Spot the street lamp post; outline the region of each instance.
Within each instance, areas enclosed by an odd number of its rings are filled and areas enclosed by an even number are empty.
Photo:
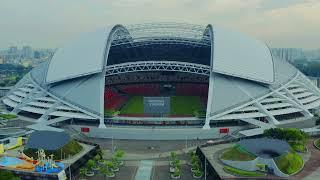
[[[187,133],[186,135],[185,142],[185,147],[187,153],[188,144],[187,143]],[[187,131],[187,121],[185,121],[185,126]]]
[[[205,164],[204,162],[205,166],[205,173],[204,174],[205,178],[204,176],[205,180],[206,180],[206,176],[207,172],[206,171],[206,165],[207,167],[206,163],[207,165],[206,160],[206,156],[205,159]]]

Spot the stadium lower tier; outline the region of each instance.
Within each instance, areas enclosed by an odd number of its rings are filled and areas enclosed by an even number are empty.
[[[162,100],[162,98],[167,98],[169,99],[167,104],[160,105],[159,108],[167,108],[168,110],[164,112],[158,112],[160,113],[149,111],[151,112],[147,112],[149,107],[144,106],[154,106],[145,100],[146,96],[123,96],[121,97],[116,97],[117,100],[113,100],[105,105],[105,112],[106,116],[113,116],[115,115],[123,117],[173,117],[171,118],[178,117],[205,117],[206,97],[194,96],[173,96],[167,97],[155,96],[151,98],[153,98]],[[168,105],[170,107],[164,107]]]
[[[125,85],[109,86],[105,88],[105,116],[110,117],[116,116],[127,117],[205,117],[205,113],[207,98],[208,84],[198,84],[186,83],[184,84],[135,84]]]

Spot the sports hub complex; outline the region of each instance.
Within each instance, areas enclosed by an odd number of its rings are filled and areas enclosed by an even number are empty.
[[[58,49],[50,60],[41,64],[26,75],[16,85],[2,100],[6,107],[11,113],[31,117],[40,127],[60,122],[75,126],[79,131],[85,129],[91,137],[109,137],[112,131],[114,138],[120,138],[153,139],[181,139],[187,135],[191,138],[205,138],[218,136],[219,129],[226,128],[232,132],[238,131],[244,135],[251,135],[258,134],[269,128],[295,121],[312,119],[314,113],[320,106],[320,92],[305,75],[284,60],[272,56],[269,47],[264,43],[241,33],[213,25],[199,25],[179,23],[150,23],[147,24],[123,25],[117,24],[88,33]]]

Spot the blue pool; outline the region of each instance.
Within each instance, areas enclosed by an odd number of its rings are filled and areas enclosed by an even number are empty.
[[[16,166],[16,165],[24,163],[24,161],[18,158],[13,157],[9,157],[5,156],[3,157],[1,157],[0,160],[0,166]]]

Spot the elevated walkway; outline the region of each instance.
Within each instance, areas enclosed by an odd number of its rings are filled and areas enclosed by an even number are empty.
[[[65,121],[70,119],[72,118],[66,117],[59,117],[57,118],[45,121],[40,122],[40,124],[49,125]]]
[[[247,130],[239,131],[239,133],[245,136],[252,136],[259,135],[263,134],[264,130],[272,128],[275,128],[276,126],[272,124],[265,123],[255,119],[241,119],[241,120],[250,124],[252,124],[259,127],[260,128],[251,129]]]
[[[71,119],[67,117],[59,117],[57,118],[45,121],[39,121],[36,123],[28,126],[26,127],[34,130],[42,131],[40,130],[44,131],[47,130],[45,131],[50,131],[63,132],[64,130],[62,129],[49,126],[50,125],[61,122]]]
[[[275,125],[262,122],[258,120],[250,118],[246,119],[241,119],[241,120],[250,124],[256,125],[257,126],[261,128],[274,128],[275,126]]]
[[[36,124],[35,124],[27,126],[27,128],[39,131],[50,131],[63,132],[64,130],[62,129],[49,126],[39,123],[38,123]]]
[[[124,139],[147,140],[184,140],[189,139],[187,140],[208,139],[214,139],[223,137],[226,134],[220,134],[219,127],[213,127],[210,129],[204,129],[201,127],[185,127],[177,126],[174,128],[171,127],[167,128],[161,127],[161,128],[149,126],[147,127],[137,127],[129,126],[131,127],[115,126],[108,126],[105,128],[98,128],[97,126],[81,125],[69,125],[74,129],[80,132],[83,127],[89,128],[89,132],[83,133],[87,136],[93,138],[105,138]],[[240,129],[244,127],[236,126],[228,127],[230,132],[231,133]]]

